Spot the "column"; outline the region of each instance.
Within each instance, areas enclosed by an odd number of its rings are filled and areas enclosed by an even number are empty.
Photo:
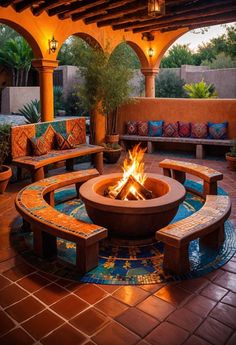
[[[49,121],[53,121],[54,117],[54,111],[53,88],[53,73],[54,69],[58,66],[58,61],[56,60],[37,59],[32,61],[32,65],[39,71],[40,89],[41,116],[41,121],[44,122]]]
[[[155,97],[155,77],[157,74],[159,69],[153,68],[144,68],[146,69],[141,69],[141,71],[145,77],[145,97]]]

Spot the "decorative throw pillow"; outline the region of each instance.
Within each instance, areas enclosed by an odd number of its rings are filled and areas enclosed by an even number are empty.
[[[172,122],[174,123],[168,122],[164,122],[163,127],[163,136],[166,137],[178,137],[178,122]]]
[[[163,122],[165,122],[161,120],[159,121],[149,121],[148,124],[148,135],[151,136],[157,137],[161,137],[163,133]]]
[[[225,139],[227,138],[227,134],[228,122],[218,123],[216,123],[208,122],[209,138],[212,139]]]
[[[138,121],[137,124],[137,131],[139,136],[147,136],[148,134],[148,122],[146,121]]]
[[[60,150],[64,150],[71,149],[75,147],[75,140],[72,134],[70,133],[60,133],[56,132],[55,134],[56,140],[56,148]]]
[[[179,137],[190,137],[191,135],[191,124],[188,122],[186,122],[178,121],[178,131]]]
[[[207,138],[208,134],[208,127],[206,122],[202,122],[204,123],[191,123],[191,136],[192,138],[196,138],[200,139]]]
[[[29,138],[29,139],[32,149],[33,156],[40,156],[48,153],[47,148],[45,146],[45,140],[43,136],[39,137],[35,137]]]
[[[130,135],[136,135],[138,134],[137,121],[128,121],[127,124],[127,134]]]

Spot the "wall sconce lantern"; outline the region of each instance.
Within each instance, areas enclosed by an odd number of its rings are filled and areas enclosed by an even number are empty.
[[[54,35],[50,41],[49,39],[49,52],[55,53],[57,49],[58,45],[58,41],[54,38]]]
[[[165,14],[165,0],[148,0],[148,15],[154,17]]]
[[[154,35],[149,32],[143,32],[142,35],[142,40],[147,41],[153,41],[154,39]]]
[[[154,50],[151,48],[149,48],[148,53],[148,55],[150,58],[153,57],[154,53]]]

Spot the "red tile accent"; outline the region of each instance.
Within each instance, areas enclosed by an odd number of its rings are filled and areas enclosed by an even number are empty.
[[[92,339],[97,345],[131,345],[137,344],[137,343],[140,338],[136,335],[132,333],[128,330],[119,324],[115,322],[112,322],[108,325],[102,330],[95,335]]]
[[[30,345],[35,344],[35,342],[33,338],[28,335],[25,331],[19,328],[18,328],[16,329],[15,329],[4,336],[0,338],[0,344],[7,345]]]
[[[43,288],[39,290],[35,293],[35,296],[48,305],[50,305],[55,302],[59,300],[67,295],[69,295],[69,293],[68,291],[53,283],[49,285],[48,285]]]
[[[211,283],[205,287],[201,292],[201,296],[202,295],[206,297],[210,298],[216,301],[218,301],[222,299],[222,297],[224,297],[227,293],[229,291],[215,284]]]
[[[159,321],[158,321],[149,315],[135,308],[130,308],[124,312],[115,319],[122,324],[124,326],[129,329],[143,338],[144,337],[153,329],[159,324]]]
[[[127,306],[111,296],[108,296],[108,297],[102,300],[95,305],[95,307],[102,311],[105,314],[111,317],[116,317],[128,308]]]
[[[214,308],[210,314],[211,317],[235,329],[236,329],[236,308],[226,304],[221,303],[217,303],[219,304]]]
[[[151,296],[149,297],[139,304],[138,303],[137,308],[145,312],[161,321],[162,321],[171,313],[176,309],[173,306],[166,302],[156,297],[152,296]]]
[[[10,331],[11,329],[15,327],[15,325],[13,321],[2,311],[0,311],[0,336]]]
[[[167,322],[163,322],[163,323],[156,327],[146,338],[146,339],[150,344],[155,345],[182,345],[189,335],[189,333],[182,329],[178,327]]]
[[[221,302],[227,304],[231,305],[235,307],[236,307],[236,294],[232,292],[228,292],[228,294],[223,298]]]
[[[30,296],[26,298],[6,309],[7,313],[17,321],[20,322],[27,320],[27,319],[43,310],[45,307],[33,297]]]
[[[190,311],[185,308],[180,308],[182,309],[178,309],[175,311],[169,316],[167,320],[176,325],[181,327],[186,330],[190,332],[192,332],[199,326],[202,321],[202,318],[196,314]]]
[[[138,303],[143,300],[148,296],[150,295],[149,293],[135,286],[123,286],[113,294],[114,297],[127,304],[131,306],[135,306]]]
[[[70,320],[70,323],[83,332],[89,335],[91,335],[96,332],[103,326],[108,322],[108,318],[94,308],[91,308],[81,313],[77,316],[74,318]]]
[[[206,317],[211,310],[213,309],[216,304],[216,302],[205,297],[198,295],[194,297],[186,304],[185,303],[185,307],[190,310],[203,317]]]
[[[69,319],[73,317],[88,307],[90,305],[81,299],[71,294],[72,295],[67,296],[51,306],[51,310],[52,309],[62,316],[67,319]]]
[[[22,289],[16,285],[15,284],[11,284],[0,291],[0,304],[3,308],[8,306],[22,299],[27,296],[27,293]]]
[[[231,335],[232,334],[232,330],[227,326],[222,324],[216,320],[213,319],[209,317],[204,322],[198,329],[195,334],[215,345],[220,345],[224,344]]]
[[[40,275],[36,273],[34,273],[18,281],[18,284],[22,286],[23,288],[32,293],[40,289],[44,286],[50,283],[50,281]]]
[[[64,325],[60,327],[46,337],[41,340],[41,343],[45,345],[53,345],[51,344],[58,345],[79,345],[83,343],[86,339],[86,337],[81,333],[80,332],[69,325],[68,324],[64,324]]]
[[[34,338],[39,339],[40,339],[47,334],[62,324],[64,321],[53,313],[48,310],[46,310],[26,321],[22,325]]]
[[[191,293],[173,284],[174,285],[167,285],[159,290],[155,293],[153,294],[156,296],[174,305],[174,306],[178,306],[185,303],[192,295]]]
[[[87,285],[82,285],[79,289],[74,292],[77,295],[81,298],[88,302],[88,303],[93,304],[100,300],[101,299],[106,296],[106,292],[95,285],[91,284],[85,284]]]

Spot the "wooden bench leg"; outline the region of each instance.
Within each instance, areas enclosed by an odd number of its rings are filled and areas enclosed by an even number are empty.
[[[217,182],[212,182],[210,183],[206,181],[204,181],[203,190],[204,196],[209,195],[217,195]]]
[[[147,153],[152,154],[154,150],[153,147],[153,143],[150,141],[148,141],[147,144]]]
[[[69,171],[73,171],[74,169],[74,160],[72,157],[71,159],[67,159],[66,162],[66,170]]]
[[[188,244],[179,248],[178,248],[165,244],[164,249],[163,269],[167,272],[171,272],[175,274],[183,274],[189,272],[190,267],[189,263],[189,259]]]
[[[171,170],[167,168],[163,168],[163,174],[164,176],[171,177]]]
[[[57,254],[57,244],[56,237],[43,231],[39,228],[34,226],[32,230],[33,230],[33,246],[35,254],[43,258],[47,258],[56,256]]]
[[[97,152],[99,153],[95,153],[94,156],[94,165],[97,170],[98,170],[99,174],[103,174],[103,152]]]
[[[82,246],[78,244],[77,243],[76,250],[76,267],[78,271],[82,274],[83,274],[94,268],[98,265],[98,263],[99,243],[97,242],[89,246]]]
[[[205,157],[205,153],[204,146],[202,144],[198,144],[197,146],[196,144],[196,158],[199,159],[203,159]]]
[[[40,168],[33,170],[31,174],[32,180],[32,182],[36,182],[42,179],[44,179],[44,169],[45,168],[41,167]]]
[[[21,231],[24,232],[31,232],[31,226],[29,222],[27,222],[23,217],[22,222]]]
[[[54,198],[54,191],[52,191],[50,192],[45,195],[44,196],[45,201],[51,206],[54,207],[55,203]]]
[[[209,234],[205,236],[200,238],[200,246],[204,247],[208,247],[214,250],[217,250],[223,244],[224,240],[224,224],[217,229]]]
[[[186,179],[186,173],[181,171],[173,170],[173,178],[182,184],[184,184],[184,183]]]

